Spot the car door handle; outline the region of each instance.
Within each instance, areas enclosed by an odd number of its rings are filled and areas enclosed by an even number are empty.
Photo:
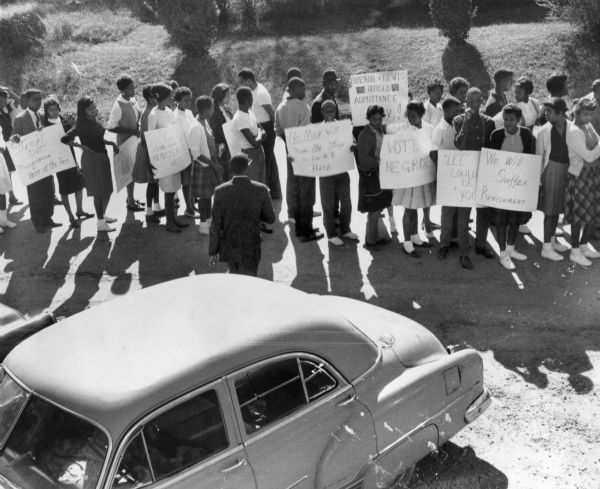
[[[220,470],[221,473],[227,473],[237,469],[246,465],[247,461],[244,459],[240,459],[238,462],[233,465]]]
[[[357,395],[353,394],[351,396],[344,400],[337,403],[336,404],[337,407],[342,407],[346,406],[350,404],[356,400],[356,396]]]

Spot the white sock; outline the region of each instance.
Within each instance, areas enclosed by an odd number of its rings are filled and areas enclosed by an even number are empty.
[[[146,216],[151,216],[155,213],[154,212],[151,208],[146,208]]]
[[[152,210],[155,211],[161,211],[162,209],[160,203],[154,203],[152,207]]]

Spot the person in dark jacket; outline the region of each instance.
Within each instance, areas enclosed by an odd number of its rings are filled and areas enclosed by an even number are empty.
[[[499,69],[494,75],[495,87],[490,91],[488,99],[485,106],[485,114],[492,118],[502,111],[503,107],[507,104],[506,92],[508,92],[512,86],[513,76],[513,72],[506,69]]]
[[[252,180],[246,175],[249,162],[247,155],[243,154],[236,154],[231,160],[232,180],[219,186],[215,190],[209,239],[209,263],[212,267],[219,261],[228,263],[230,273],[257,276],[261,254],[261,243],[260,226],[261,222],[272,224],[276,221],[268,186]]]
[[[231,175],[230,162],[231,156],[227,141],[224,134],[223,125],[232,120],[234,114],[228,105],[230,101],[230,87],[225,83],[219,83],[213,87],[211,94],[213,100],[214,110],[212,115],[209,119],[209,124],[214,135],[218,150],[219,161],[224,168],[223,181],[227,181],[231,179]]]
[[[522,118],[522,110],[517,104],[508,104],[502,109],[504,128],[498,129],[493,132],[486,146],[493,149],[515,153],[535,154],[535,139],[528,128],[519,126],[519,122]],[[497,239],[500,250],[500,262],[507,269],[512,270],[516,268],[512,260],[525,261],[527,256],[515,250],[515,244],[520,225],[527,222],[531,217],[531,212],[512,211],[498,208],[489,208],[490,223],[495,226]]]

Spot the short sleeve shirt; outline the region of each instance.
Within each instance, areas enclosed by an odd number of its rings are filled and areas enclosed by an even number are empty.
[[[256,118],[252,112],[253,111],[243,112],[238,110],[235,114],[232,120],[233,135],[234,141],[234,147],[232,150],[232,154],[244,149],[250,149],[254,146],[249,142],[241,131],[244,129],[248,129],[254,135],[258,135],[258,124]]]
[[[272,105],[271,97],[269,93],[265,87],[261,84],[257,82],[257,87],[252,91],[253,95],[253,102],[252,111],[253,111],[257,121],[259,123],[269,122],[271,119],[268,113],[263,107],[263,105]]]
[[[456,149],[454,141],[455,137],[455,132],[454,127],[442,118],[438,125],[433,128],[431,147],[432,151],[441,150],[454,150]]]

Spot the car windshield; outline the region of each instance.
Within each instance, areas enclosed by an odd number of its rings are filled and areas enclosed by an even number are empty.
[[[90,423],[43,400],[34,394],[30,395],[6,375],[0,384],[0,435],[6,440],[0,453],[0,470],[1,478],[22,489],[42,489],[71,487],[75,489],[92,489],[96,487],[108,448],[108,438],[101,430]]]

